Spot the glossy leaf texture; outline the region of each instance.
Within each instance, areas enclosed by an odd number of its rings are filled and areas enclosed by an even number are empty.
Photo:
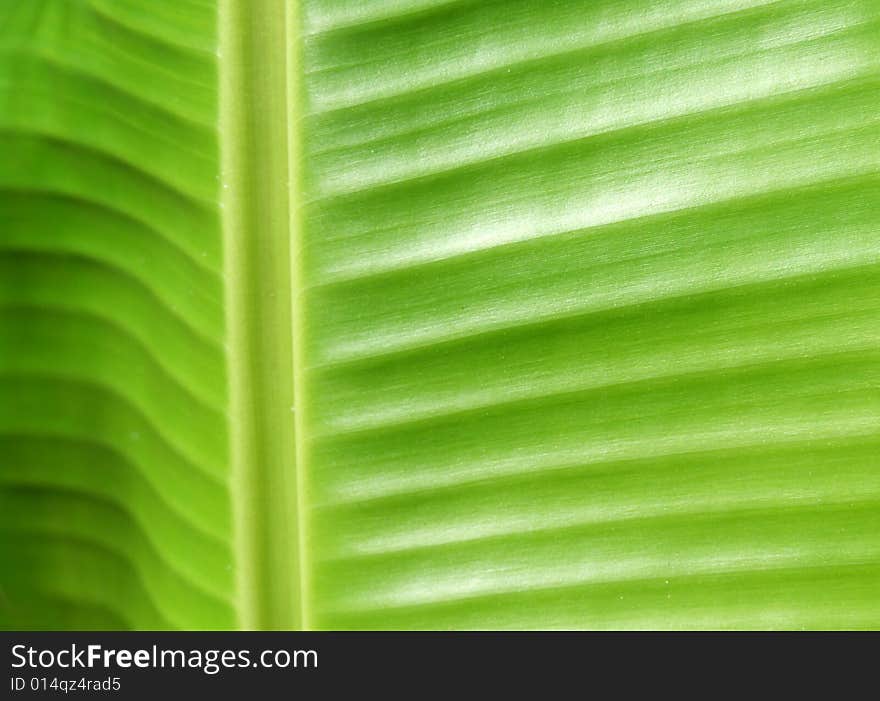
[[[0,623],[6,627],[607,628],[880,628],[880,9],[878,0],[267,0],[254,1],[0,0],[0,584]]]

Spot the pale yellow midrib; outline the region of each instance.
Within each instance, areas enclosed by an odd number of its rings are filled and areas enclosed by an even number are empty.
[[[288,145],[288,18],[293,5],[285,0],[219,0],[219,27],[220,143],[222,168],[222,211],[230,399],[229,412],[231,469],[230,496],[233,513],[238,620],[244,629],[299,629],[303,623],[296,455],[294,389],[290,219]]]

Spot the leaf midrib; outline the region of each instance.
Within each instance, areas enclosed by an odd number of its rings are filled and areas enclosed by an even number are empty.
[[[221,103],[219,128],[222,169],[221,209],[223,222],[227,307],[228,368],[230,388],[231,498],[235,525],[235,563],[239,626],[248,629],[302,629],[306,623],[302,560],[304,497],[298,486],[304,449],[295,439],[305,424],[301,407],[301,350],[294,337],[302,322],[298,311],[294,314],[294,260],[298,263],[299,229],[297,207],[291,205],[291,193],[297,193],[296,172],[290,166],[299,162],[295,120],[290,119],[298,99],[296,84],[298,9],[296,0],[221,0],[218,62]]]

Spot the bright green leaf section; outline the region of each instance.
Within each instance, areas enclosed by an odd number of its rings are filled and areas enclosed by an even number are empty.
[[[229,487],[228,400],[217,116],[216,9],[201,0],[167,2],[52,0],[0,0],[0,625],[6,628],[56,627],[211,628],[237,625],[232,499]]]
[[[0,0],[0,624],[4,627],[616,628],[623,627],[880,627],[880,5],[876,0],[221,0],[28,0]]]

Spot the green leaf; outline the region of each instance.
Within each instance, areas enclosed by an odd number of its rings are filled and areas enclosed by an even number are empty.
[[[874,0],[471,0],[0,0],[0,628],[880,628],[880,140],[880,2]]]

